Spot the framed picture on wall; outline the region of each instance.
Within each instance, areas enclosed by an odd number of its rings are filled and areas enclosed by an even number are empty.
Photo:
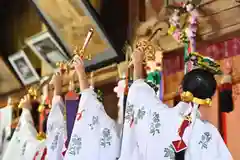
[[[39,58],[49,64],[52,68],[57,69],[56,63],[59,62],[63,61],[67,61],[69,59],[68,57],[61,48],[51,35],[49,32],[43,32],[29,38],[25,41],[26,43]]]
[[[93,1],[85,0],[70,0],[72,1],[64,0],[63,1],[57,0],[31,0],[38,12],[43,21],[51,34],[68,56],[73,56],[75,47],[78,46],[80,49],[83,45],[89,30],[92,28],[94,29],[94,33],[92,38],[85,50],[85,55],[91,55],[92,59],[90,60],[85,60],[84,63],[87,71],[95,70],[112,64],[124,60],[123,48],[127,39],[128,29],[128,1],[105,1],[101,3],[101,9],[95,7]]]
[[[36,71],[33,67],[31,63],[27,57],[24,51],[22,50],[20,50],[20,51],[12,55],[8,58],[12,66],[17,74],[24,85],[28,85],[32,83],[36,82],[40,80],[40,78]]]

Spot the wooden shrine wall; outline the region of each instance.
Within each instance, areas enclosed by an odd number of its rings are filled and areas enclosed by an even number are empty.
[[[223,42],[201,47],[198,50],[200,53],[213,58],[219,61],[223,67],[223,61],[226,57],[232,59],[233,63],[233,80],[234,84],[233,88],[234,110],[233,112],[227,115],[227,130],[228,138],[227,140],[228,146],[232,154],[234,159],[240,159],[239,145],[240,141],[240,131],[238,127],[237,127],[240,120],[240,108],[238,107],[240,104],[240,63],[240,38],[233,38],[235,39],[228,40]],[[164,73],[165,75],[164,80],[165,84],[164,85],[164,89],[165,95],[175,91],[180,83],[182,79],[183,75],[183,49],[177,52],[167,54],[164,58]],[[201,111],[204,118],[208,120],[212,123],[218,128],[218,93],[217,91],[213,99],[213,103],[212,107],[208,108],[201,108]],[[174,104],[172,99],[166,102],[170,105]],[[218,81],[220,77],[216,77]]]

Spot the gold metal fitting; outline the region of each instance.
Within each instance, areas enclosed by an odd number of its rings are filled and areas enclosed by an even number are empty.
[[[202,99],[194,97],[192,93],[188,91],[184,92],[181,94],[181,100],[185,102],[191,102],[201,105],[206,105],[211,106],[212,101],[211,100],[210,98],[204,99]]]
[[[45,107],[43,104],[40,104],[38,108],[38,112],[41,113],[44,111]]]
[[[37,89],[33,87],[31,87],[28,91],[28,93],[31,97],[32,98],[35,100],[36,98],[37,100]]]
[[[33,87],[30,87],[27,92],[27,95],[29,95],[31,99],[36,100],[38,95],[37,94],[37,89]],[[22,98],[18,105],[18,108],[22,108],[22,102],[23,104],[22,100]]]
[[[90,60],[92,59],[92,55],[90,54],[84,54],[86,53],[85,51],[89,43],[93,36],[94,30],[93,28],[89,28],[91,29],[89,30],[85,40],[82,47],[81,47],[78,45],[73,46],[74,50],[73,48],[73,55],[71,59],[69,61],[65,62],[58,62],[56,65],[61,68],[62,65],[64,69],[65,67],[68,72],[72,69],[72,64],[74,60],[74,59],[77,55],[80,58]]]
[[[56,65],[59,69],[60,67],[60,71],[61,73],[65,72],[69,73],[70,69],[71,71],[71,66],[69,66],[67,62],[57,62]]]
[[[37,137],[37,140],[41,141],[46,139],[46,134],[44,132],[40,132],[39,134],[38,132],[36,139]]]
[[[139,40],[136,44],[136,49],[138,49],[140,51],[145,53],[144,59],[145,63],[147,61],[153,61],[157,58],[155,56],[155,52],[156,52],[154,47],[151,43],[150,41],[146,40]]]

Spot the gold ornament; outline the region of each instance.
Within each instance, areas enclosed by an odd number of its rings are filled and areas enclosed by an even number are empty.
[[[188,91],[187,92],[183,92],[181,95],[181,97],[182,101],[187,102],[192,102],[192,101],[194,97],[192,93]]]
[[[176,30],[177,29],[176,26],[171,25],[168,31],[169,36],[170,35],[174,35],[173,34]]]
[[[44,111],[45,107],[43,104],[40,104],[38,108],[38,112],[41,113]]]
[[[38,133],[36,139],[37,137],[37,140],[41,141],[46,139],[46,134],[44,132],[40,132]]]
[[[94,30],[92,27],[88,32],[88,33],[84,42],[83,46],[81,47],[78,45],[74,45],[73,48],[74,48],[73,51],[73,55],[71,59],[69,61],[65,62],[57,62],[59,63],[55,64],[61,68],[61,66],[67,70],[68,73],[71,68],[72,70],[72,64],[74,61],[74,59],[76,56],[84,59],[90,60],[92,59],[92,55],[91,54],[87,54],[86,56],[85,51],[89,43],[93,36]]]
[[[36,98],[37,100],[37,89],[33,87],[31,87],[28,91],[28,93],[31,97],[32,98],[35,100]]]
[[[156,57],[155,56],[155,49],[153,45],[152,45],[150,41],[146,40],[139,40],[136,44],[136,49],[140,51],[145,53],[144,59],[145,63],[147,61],[154,61]]]
[[[27,95],[31,96],[30,97],[30,99],[36,100],[37,98],[37,89],[33,87],[32,87],[28,90]],[[21,99],[18,105],[18,108],[22,108],[23,99]]]
[[[188,103],[191,102],[201,105],[206,105],[211,106],[211,102],[212,102],[210,98],[204,99],[202,99],[194,97],[192,93],[188,91],[184,92],[181,94],[181,100]]]

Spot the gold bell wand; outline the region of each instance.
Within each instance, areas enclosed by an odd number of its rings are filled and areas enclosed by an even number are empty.
[[[84,59],[91,60],[92,56],[91,58],[91,55],[84,55],[85,53],[85,51],[89,43],[93,36],[94,30],[92,27],[88,32],[87,36],[86,37],[82,47],[81,48],[80,50],[78,46],[75,46],[74,53],[74,54],[71,60],[68,62],[67,63],[68,66],[72,66],[71,65],[74,60],[74,57],[77,56],[78,56]]]

